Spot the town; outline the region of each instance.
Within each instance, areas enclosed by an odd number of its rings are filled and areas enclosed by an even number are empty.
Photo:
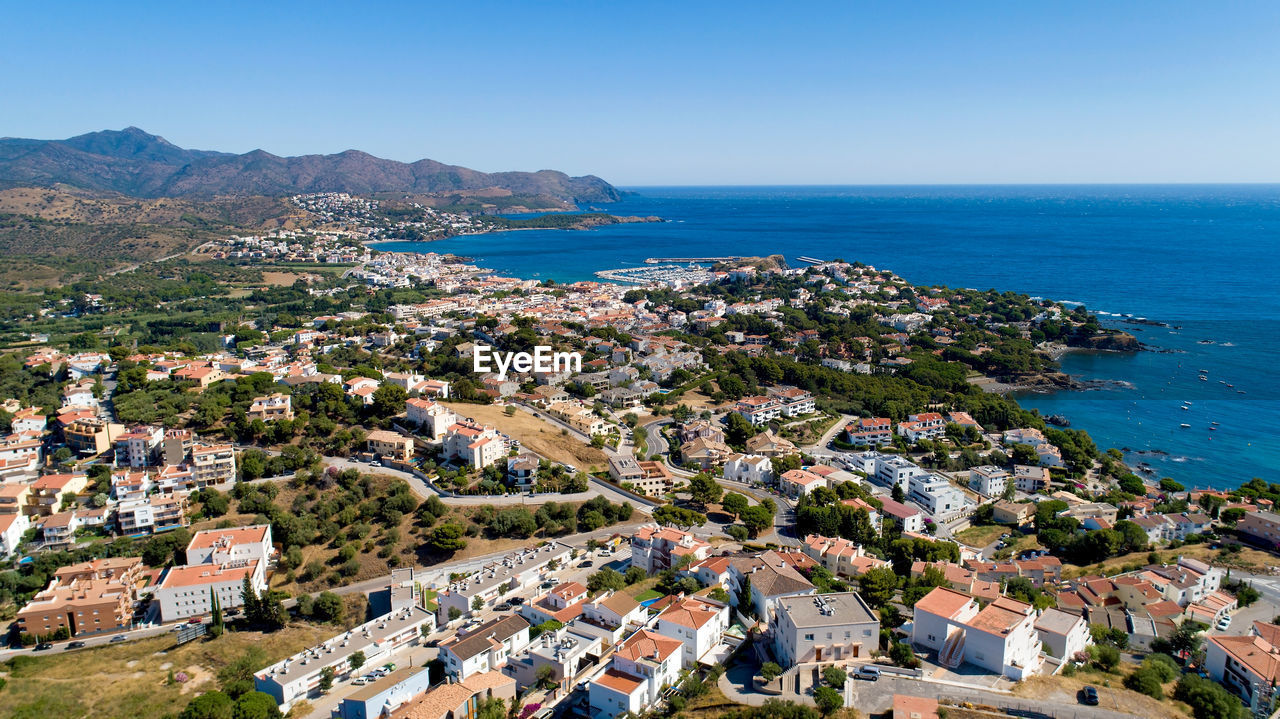
[[[1068,346],[1105,332],[1085,310],[1006,293],[913,286],[888,270],[837,260],[763,270],[746,257],[689,272],[665,266],[627,273],[626,282],[555,283],[499,276],[462,258],[432,253],[385,253],[364,243],[407,232],[482,230],[468,219],[422,208],[421,220],[384,224],[376,201],[333,193],[293,198],[314,225],[204,244],[189,260],[145,265],[119,281],[86,282],[48,293],[12,319],[4,337],[0,455],[0,615],[8,624],[4,703],[42,699],[41,673],[75,657],[146,647],[145,657],[261,636],[248,666],[166,665],[164,711],[180,717],[272,716],[411,719],[672,716],[710,706],[742,705],[741,717],[850,711],[907,718],[1021,713],[1042,716],[1271,716],[1280,669],[1280,580],[1272,572],[1280,543],[1279,486],[1254,479],[1231,491],[1203,490],[1135,472],[1080,431],[1056,427],[983,384],[1051,381],[1056,371],[1046,347]],[[577,368],[519,362],[477,374],[482,358],[535,351],[580,356]]]

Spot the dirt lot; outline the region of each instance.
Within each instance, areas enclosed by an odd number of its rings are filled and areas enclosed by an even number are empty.
[[[1014,690],[1015,696],[1073,704],[1077,701],[1078,693],[1087,685],[1095,686],[1098,690],[1101,708],[1128,713],[1137,716],[1153,719],[1160,717],[1183,717],[1190,714],[1189,707],[1170,698],[1173,688],[1173,682],[1165,687],[1166,699],[1160,700],[1123,688],[1121,675],[1107,675],[1091,672],[1082,672],[1073,677],[1059,675],[1052,677],[1037,676],[1017,684]]]
[[[559,462],[571,464],[581,470],[602,469],[608,465],[604,452],[587,445],[573,435],[562,434],[560,427],[534,417],[523,411],[518,411],[512,416],[508,417],[500,406],[451,403],[449,407],[462,416],[466,416],[484,424],[496,427],[501,432],[521,441],[522,445],[534,452]]]
[[[1242,569],[1253,573],[1268,574],[1277,563],[1277,559],[1273,554],[1250,548],[1243,548],[1238,552],[1229,553],[1209,548],[1206,544],[1184,546],[1177,549],[1157,550],[1164,561],[1176,561],[1177,557],[1188,557],[1211,563],[1215,566]],[[1071,565],[1064,566],[1063,577],[1069,578],[1098,573],[1101,566],[1102,573],[1111,574],[1121,571],[1124,566],[1136,564],[1144,566],[1148,563],[1148,552],[1138,552],[1110,559],[1100,564],[1079,567]]]
[[[263,651],[263,667],[333,634],[336,627],[298,623],[274,633],[230,632],[213,641],[195,641],[176,648],[171,637],[163,636],[92,649],[40,657],[10,672],[0,705],[0,719],[12,717],[128,717],[151,719],[176,715],[194,695],[217,687],[217,672],[255,647]],[[187,682],[169,684],[169,671],[188,675]],[[93,677],[93,691],[84,691],[87,677]]]

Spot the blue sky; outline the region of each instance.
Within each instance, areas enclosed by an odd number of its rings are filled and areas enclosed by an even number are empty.
[[[574,174],[595,173],[619,185],[1037,182],[1275,182],[1280,173],[1280,2],[860,3],[567,2],[294,4],[293,3],[123,3],[10,4],[0,54],[0,135],[53,138],[133,124],[185,147],[241,152],[259,148],[278,154],[328,153],[353,148],[402,161],[426,157],[485,170],[558,168]]]

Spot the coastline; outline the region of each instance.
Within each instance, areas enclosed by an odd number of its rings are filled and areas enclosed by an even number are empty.
[[[416,239],[396,238],[361,240],[361,244],[373,247],[379,244],[409,242],[418,242],[427,243],[469,236],[480,236],[498,233],[526,231],[545,231],[550,230],[573,231],[584,231],[597,228],[622,224],[655,223],[667,222],[663,218],[656,216],[624,216],[593,213],[582,214],[582,220],[570,225],[541,227],[535,226],[495,227],[479,231],[466,231],[435,237]],[[555,213],[542,213],[563,216],[570,213],[559,212]]]

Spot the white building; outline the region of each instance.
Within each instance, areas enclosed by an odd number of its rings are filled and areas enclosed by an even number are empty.
[[[769,621],[774,637],[774,653],[782,667],[791,667],[803,663],[835,662],[870,658],[870,653],[879,647],[879,620],[864,600],[855,591],[783,598],[778,601],[776,615]]]
[[[653,574],[676,565],[681,557],[690,556],[695,561],[707,558],[711,548],[710,544],[697,538],[693,534],[670,528],[643,527],[633,535],[631,544],[632,548],[631,566],[639,567],[648,574]]]
[[[995,498],[1003,496],[1010,478],[1010,473],[1002,468],[990,465],[970,468],[969,487],[984,496],[990,498]]]
[[[430,400],[419,398],[411,398],[406,401],[406,418],[408,422],[420,427],[422,431],[431,441],[436,442],[442,439],[450,427],[457,423],[457,415],[449,408]]]
[[[186,549],[185,555],[187,565],[204,564],[224,564],[263,560],[269,560],[273,552],[271,526],[266,524],[234,528],[201,530],[193,536]]]
[[[638,715],[660,698],[663,689],[676,683],[682,666],[683,646],[681,642],[647,630],[642,630],[629,637],[614,654],[609,668],[593,680],[589,688],[589,705],[594,716],[618,716],[629,713]]]
[[[909,482],[908,498],[919,505],[935,517],[947,516],[965,509],[968,503],[963,493],[940,476],[925,473],[912,476]]]
[[[1041,642],[1035,627],[1037,614],[1032,605],[1005,597],[1000,597],[982,609],[970,595],[939,586],[915,604],[912,643],[937,651],[940,664],[953,669],[965,662],[1018,681],[1037,672],[1041,665]]]
[[[256,592],[261,593],[267,589],[265,569],[266,560],[251,561],[220,565],[204,564],[170,567],[152,594],[160,606],[161,622],[171,622],[205,615],[213,610],[212,602],[215,594],[222,609],[243,606],[243,583],[247,575]]]
[[[0,514],[0,558],[7,557],[14,553],[24,534],[30,526],[30,520],[26,514],[16,513],[14,514]]]
[[[475,469],[482,469],[496,462],[506,455],[506,445],[495,429],[465,421],[451,425],[444,437],[443,446],[445,456],[457,460],[463,464]]]
[[[530,643],[530,624],[520,615],[504,615],[496,617],[468,632],[440,645],[439,656],[447,675],[455,680],[460,680],[477,673],[501,669],[507,662],[509,657],[525,649]]]
[[[894,455],[876,454],[874,477],[876,482],[887,487],[891,487],[896,484],[906,493],[909,482],[912,477],[926,473],[923,469],[901,456]]]
[[[1054,608],[1050,608],[1043,611],[1034,624],[1045,652],[1051,656],[1061,659],[1068,660],[1078,652],[1084,651],[1091,642],[1091,636],[1088,624],[1083,617]]]
[[[333,668],[338,677],[349,676],[353,671],[350,666],[350,658],[357,651],[364,653],[366,666],[376,666],[386,662],[392,654],[408,644],[419,642],[423,635],[432,633],[435,628],[434,614],[416,605],[387,614],[336,635],[315,647],[311,647],[266,668],[254,674],[255,689],[268,694],[286,709],[298,699],[304,699],[320,685],[322,672],[327,668]]]
[[[752,424],[758,426],[766,424],[770,421],[779,418],[782,413],[782,404],[776,399],[763,396],[744,397],[734,405],[734,411],[741,415]]]
[[[724,468],[724,479],[750,484],[754,483],[769,484],[773,479],[773,471],[771,459],[760,455],[750,455],[734,454],[729,456]]]
[[[659,614],[656,629],[658,634],[681,641],[684,646],[683,667],[692,667],[701,661],[713,665],[719,663],[715,656],[719,648],[721,652],[724,633],[730,622],[730,607],[724,604],[695,597],[684,597],[671,604]]]

